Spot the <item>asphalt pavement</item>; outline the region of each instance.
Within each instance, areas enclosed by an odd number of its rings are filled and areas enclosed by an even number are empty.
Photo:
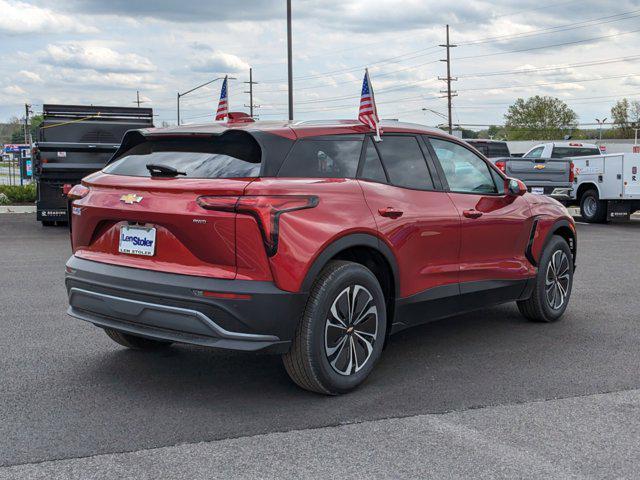
[[[70,253],[66,228],[42,228],[31,215],[3,214],[0,223],[0,478],[225,478],[248,476],[325,476],[342,464],[345,477],[372,476],[392,478],[417,476],[450,477],[480,476],[492,477],[630,477],[640,468],[638,427],[640,418],[640,328],[640,221],[617,225],[578,225],[578,267],[570,305],[563,321],[553,325],[524,322],[513,304],[496,307],[404,331],[392,338],[371,378],[358,391],[339,397],[324,397],[299,390],[289,380],[277,356],[231,353],[181,345],[162,353],[139,353],[120,348],[98,329],[67,316],[63,274],[64,264]],[[594,456],[596,451],[619,453]]]

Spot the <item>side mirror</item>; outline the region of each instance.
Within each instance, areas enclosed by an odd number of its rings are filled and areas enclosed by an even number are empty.
[[[505,189],[509,195],[514,196],[522,196],[527,192],[527,188],[525,184],[520,180],[512,178],[507,178],[505,181]]]

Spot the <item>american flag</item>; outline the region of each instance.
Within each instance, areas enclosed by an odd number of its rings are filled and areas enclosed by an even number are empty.
[[[228,78],[225,76],[222,86],[221,91],[220,98],[217,111],[215,118],[216,121],[223,120],[228,116],[228,97],[227,82]]]
[[[373,88],[372,88],[369,76],[368,69],[366,69],[363,81],[359,111],[358,120],[369,126],[371,128],[376,130],[376,140],[380,141],[380,135],[379,120],[375,103]]]

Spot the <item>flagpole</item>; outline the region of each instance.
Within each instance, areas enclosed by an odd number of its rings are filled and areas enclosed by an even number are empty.
[[[378,121],[376,121],[376,133],[374,137],[373,136],[374,141],[378,142],[382,141],[380,134],[379,123],[379,119],[377,111],[377,105],[376,107],[374,92],[369,73],[367,68],[365,68],[365,73],[366,75],[372,102],[373,113]]]

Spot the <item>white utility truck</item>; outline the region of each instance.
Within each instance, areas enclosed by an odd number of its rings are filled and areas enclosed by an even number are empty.
[[[640,153],[622,153],[577,157],[571,157],[574,173],[574,182],[570,193],[571,203],[579,205],[582,218],[588,223],[604,223],[608,221],[622,221],[629,220],[631,214],[640,209]]]

